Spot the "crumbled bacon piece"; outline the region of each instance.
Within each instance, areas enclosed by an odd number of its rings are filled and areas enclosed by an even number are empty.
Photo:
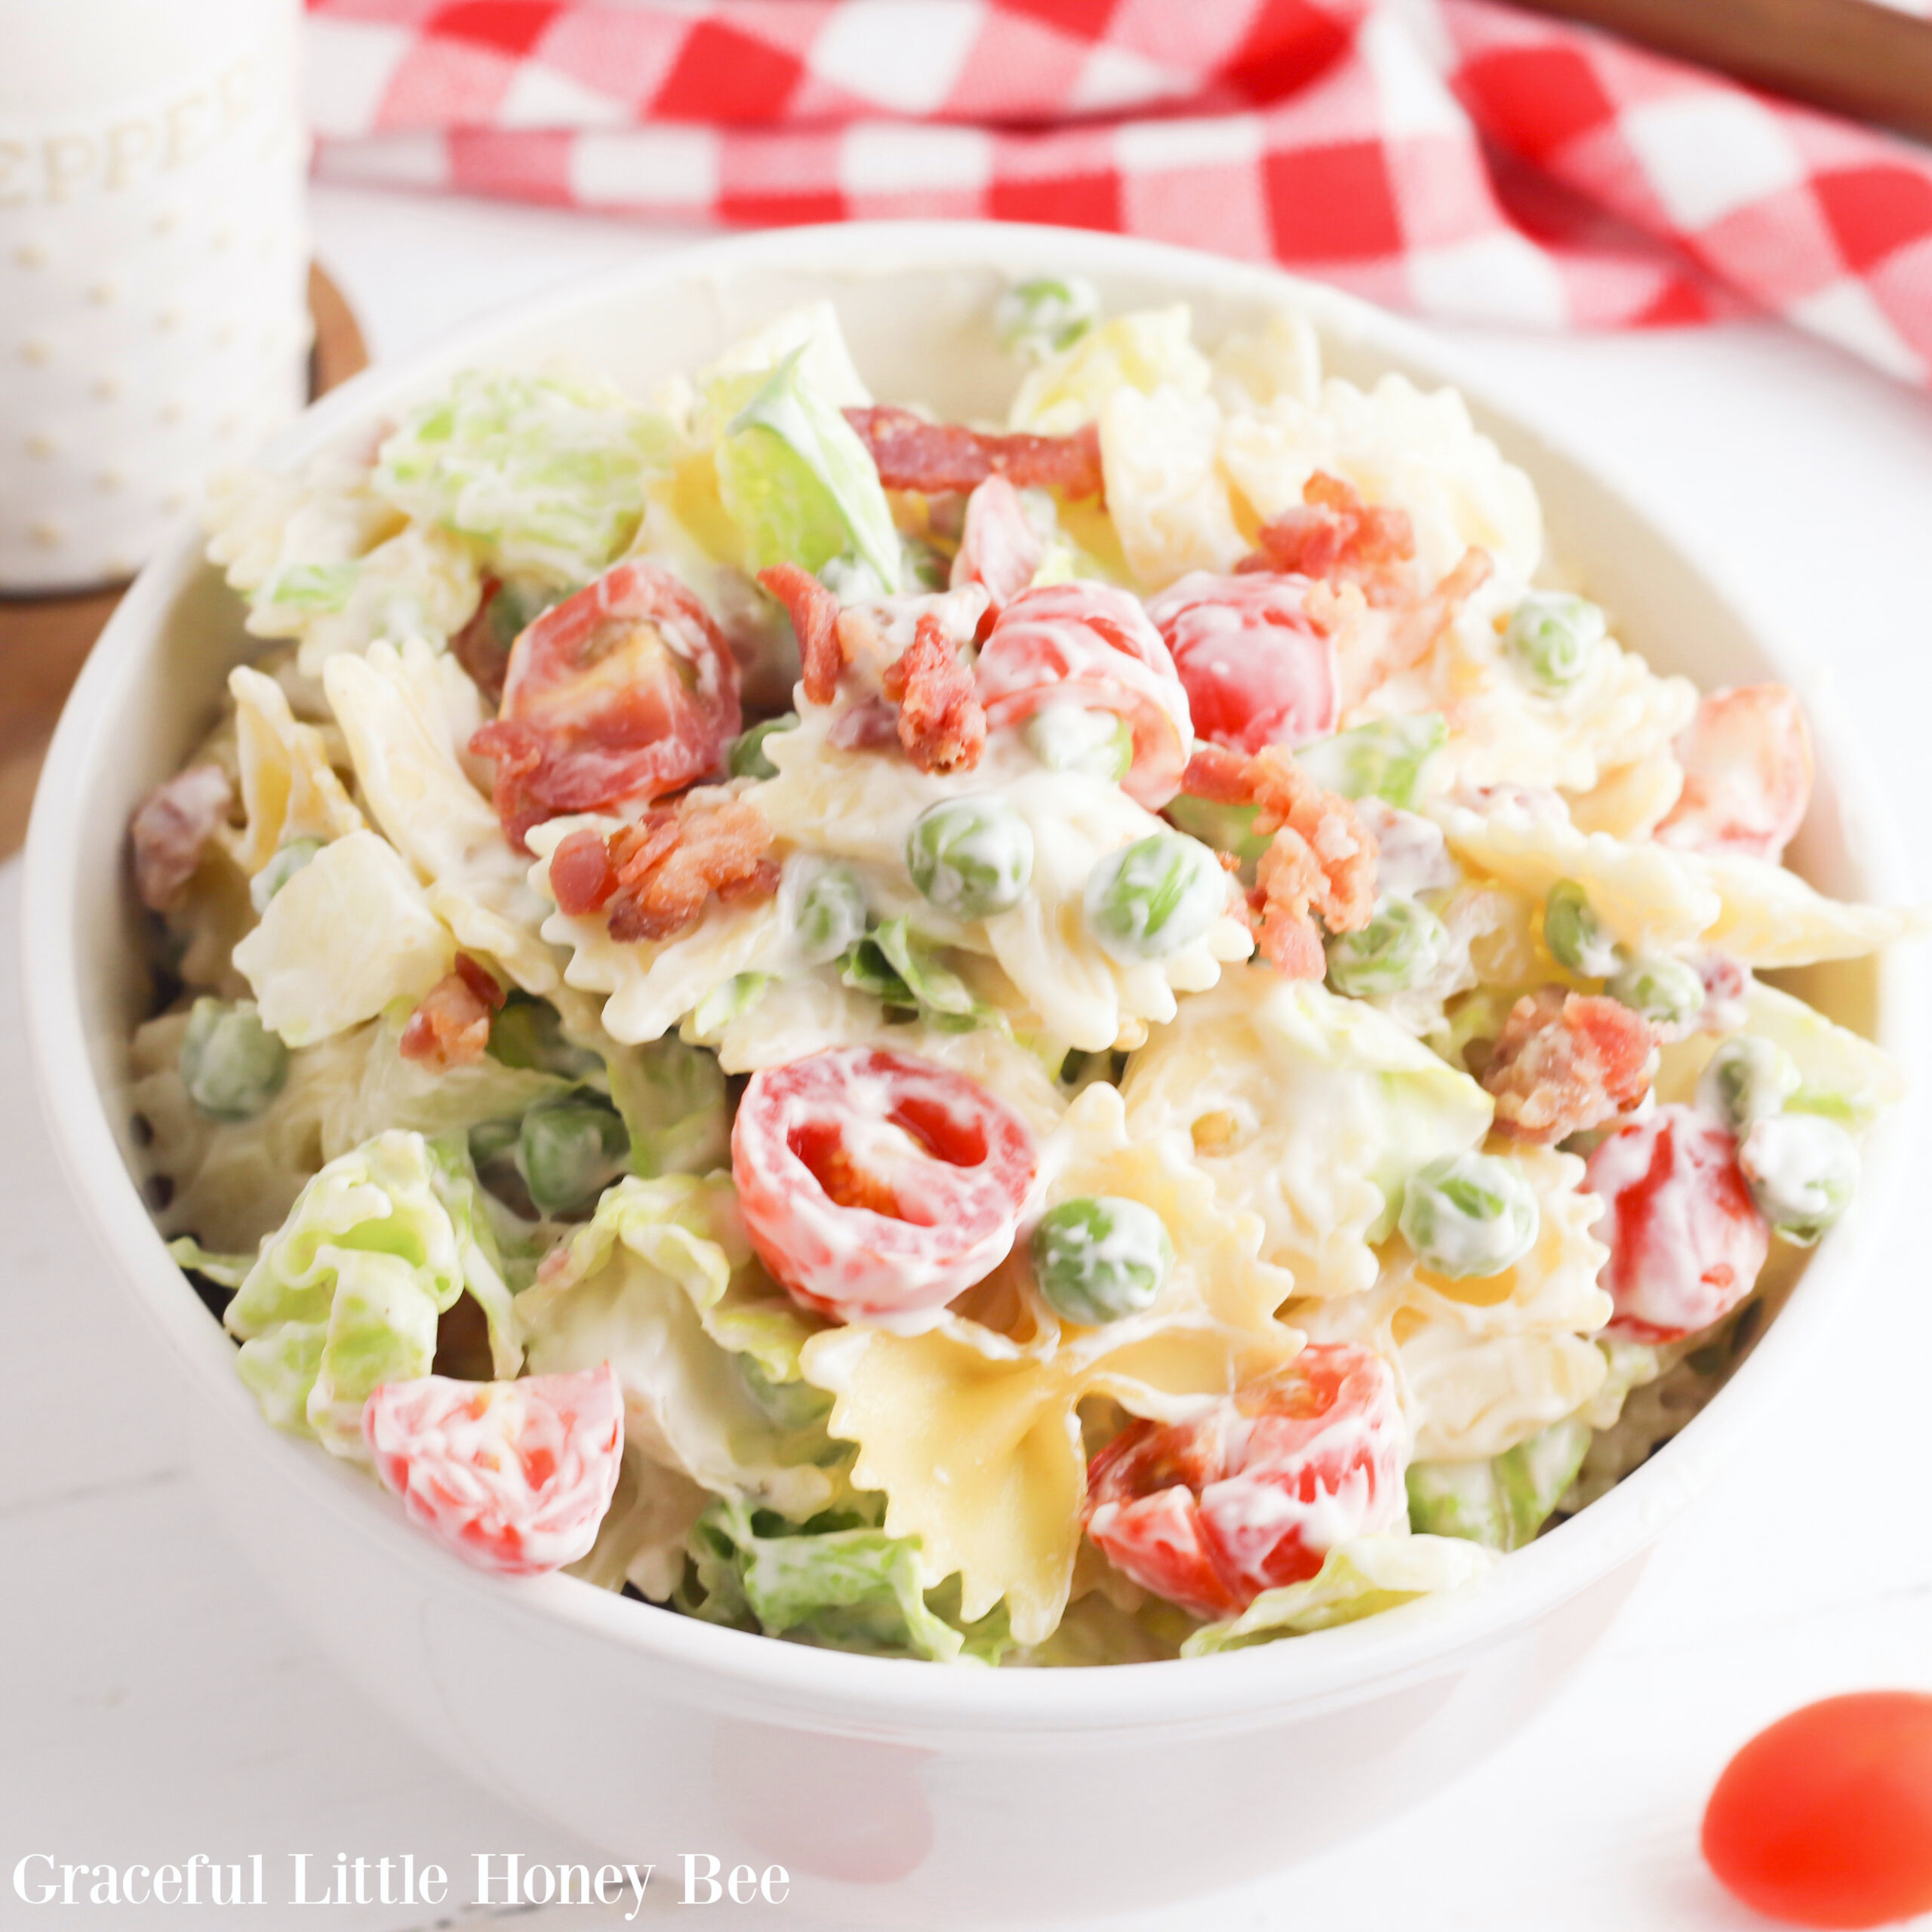
[[[1567,993],[1561,987],[1546,986],[1518,1000],[1508,1017],[1482,1074],[1482,1084],[1495,1097],[1497,1128],[1523,1140],[1548,1144],[1604,1124],[1640,1100],[1651,1078],[1655,1035],[1649,1023],[1635,1011],[1609,998]]]
[[[787,562],[759,571],[757,580],[786,606],[799,645],[803,688],[807,701],[816,706],[829,705],[835,697],[838,680],[847,660],[836,629],[840,611],[836,599],[818,579],[796,565]]]
[[[617,888],[617,878],[613,869],[605,838],[594,831],[583,828],[568,835],[552,851],[549,867],[549,886],[560,911],[571,916],[583,916],[603,909]]]
[[[977,766],[985,745],[988,726],[971,671],[949,641],[937,617],[929,614],[918,618],[914,641],[883,674],[884,694],[899,704],[898,736],[908,755],[921,770],[931,773],[971,769]]]
[[[197,869],[208,840],[225,821],[234,800],[233,788],[227,774],[218,765],[210,764],[189,767],[154,788],[137,808],[131,823],[134,875],[143,903],[158,912],[170,909]]]
[[[771,897],[778,890],[780,869],[767,857],[774,841],[771,829],[755,806],[743,798],[687,798],[648,811],[641,820],[611,835],[606,848],[616,881],[609,900],[608,930],[613,937],[626,943],[665,939],[697,920],[712,892],[726,903]]]
[[[1265,571],[1358,585],[1370,605],[1390,608],[1406,601],[1413,592],[1407,566],[1415,557],[1414,530],[1408,513],[1398,509],[1367,505],[1353,484],[1318,469],[1304,485],[1303,504],[1290,509],[1261,528],[1257,535],[1258,549],[1236,565],[1238,572]]]
[[[902,408],[884,406],[846,410],[845,417],[869,447],[884,488],[931,494],[971,491],[992,475],[1002,475],[1017,488],[1034,486],[1057,489],[1069,499],[1100,497],[1103,486],[1097,429],[1090,423],[1068,437],[986,434],[958,424],[934,423]]]
[[[441,1072],[481,1061],[488,1047],[492,1016],[504,1003],[505,994],[493,976],[469,955],[459,952],[454,970],[438,980],[417,1004],[405,1027],[398,1050],[401,1057]]]
[[[832,749],[855,752],[875,749],[899,743],[898,712],[895,706],[882,697],[872,697],[850,707],[835,720],[826,733],[826,743]]]
[[[466,623],[449,638],[449,652],[472,682],[493,712],[500,705],[509,668],[510,650],[501,640],[494,623],[492,605],[502,586],[494,577],[485,577],[477,608]]]
[[[1197,749],[1188,767],[1183,789],[1188,794],[1219,803],[1257,806],[1254,830],[1273,838],[1257,863],[1256,889],[1249,899],[1249,922],[1261,954],[1291,978],[1320,978],[1326,970],[1320,932],[1311,914],[1331,933],[1356,931],[1367,924],[1376,902],[1377,841],[1351,802],[1318,786],[1284,747],[1269,746],[1247,759],[1225,747],[1204,744]]]

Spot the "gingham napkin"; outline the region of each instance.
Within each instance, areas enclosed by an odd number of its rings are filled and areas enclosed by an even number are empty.
[[[1771,310],[1915,384],[1932,381],[1932,155],[1905,141],[1756,94],[1702,70],[1484,0],[309,0],[311,112],[324,179],[436,189],[709,223],[762,224],[884,216],[989,217],[1103,228],[1276,261],[1430,317],[1558,327],[1686,322],[1741,309]]]

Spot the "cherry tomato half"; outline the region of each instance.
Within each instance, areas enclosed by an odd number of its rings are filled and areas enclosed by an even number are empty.
[[[1769,1232],[1737,1162],[1737,1141],[1714,1117],[1689,1106],[1669,1106],[1606,1138],[1589,1156],[1584,1188],[1601,1199],[1604,1210],[1592,1230],[1612,1251],[1599,1280],[1613,1298],[1616,1311],[1609,1334],[1651,1343],[1671,1340],[1709,1328],[1749,1294],[1767,1254]]]
[[[733,1173],[746,1232],[771,1272],[800,1303],[839,1318],[903,1317],[932,1312],[990,1272],[1008,1254],[1037,1165],[1037,1148],[1025,1122],[975,1081],[916,1057],[873,1047],[831,1049],[752,1076],[740,1103],[732,1136]]]
[[[507,835],[520,849],[528,829],[551,816],[592,811],[632,811],[714,772],[741,723],[737,667],[722,633],[698,598],[669,572],[640,561],[620,565],[540,617],[518,637],[510,654],[500,716],[473,735],[471,749],[496,761],[495,801]]]
[[[1794,693],[1780,685],[1718,689],[1703,696],[1690,728],[1677,740],[1675,752],[1685,774],[1682,794],[1656,832],[1658,842],[1696,851],[1777,860],[1804,818],[1812,787],[1814,767],[1809,729],[1802,707]]]
[[[362,1429],[382,1482],[401,1500],[408,1518],[469,1563],[503,1574],[531,1575],[556,1569],[589,1553],[617,1481],[623,1438],[623,1398],[616,1371],[608,1364],[580,1373],[494,1383],[467,1383],[435,1375],[377,1387],[364,1404]]]
[[[1084,1519],[1088,1534],[1117,1568],[1150,1591],[1204,1618],[1238,1615],[1263,1591],[1312,1577],[1334,1543],[1389,1527],[1407,1512],[1404,1476],[1409,1440],[1390,1369],[1374,1352],[1352,1344],[1313,1344],[1276,1374],[1246,1386],[1192,1422],[1171,1425],[1135,1422],[1092,1459]]]
[[[1305,613],[1305,580],[1257,571],[1225,578],[1190,573],[1150,603],[1148,614],[1163,635],[1188,697],[1195,734],[1218,744],[1252,755],[1270,743],[1295,746],[1333,734],[1338,718],[1338,679],[1334,643]]]
[[[1137,600],[1122,590],[1082,581],[1027,589],[1006,606],[986,639],[977,663],[977,678],[989,726],[1019,725],[1047,703],[1063,701],[1115,713],[1125,719],[1133,734],[1133,763],[1121,788],[1149,810],[1158,810],[1179,791],[1189,754],[1192,729],[1187,697],[1165,644]]]
[[[1887,1924],[1932,1911],[1932,1695],[1921,1692],[1869,1692],[1832,1697],[1798,1709],[1761,1731],[1734,1755],[1715,1785],[1702,1822],[1702,1851],[1720,1882],[1752,1909],[1783,1922],[1817,1927],[1863,1927]]]

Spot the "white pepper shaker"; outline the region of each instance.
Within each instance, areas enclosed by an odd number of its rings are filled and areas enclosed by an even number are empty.
[[[131,575],[211,471],[242,460],[305,400],[309,340],[303,198],[306,154],[297,76],[300,0],[0,0],[0,594],[82,589]]]

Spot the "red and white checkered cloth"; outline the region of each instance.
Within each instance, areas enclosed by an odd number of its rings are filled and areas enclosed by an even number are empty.
[[[1915,384],[1932,383],[1932,156],[1906,142],[1781,102],[1594,32],[1478,0],[309,0],[311,109],[323,178],[500,195],[614,213],[738,225],[862,217],[988,217],[1103,228],[1276,261],[1425,315],[1526,325],[1625,327],[1770,310]]]

